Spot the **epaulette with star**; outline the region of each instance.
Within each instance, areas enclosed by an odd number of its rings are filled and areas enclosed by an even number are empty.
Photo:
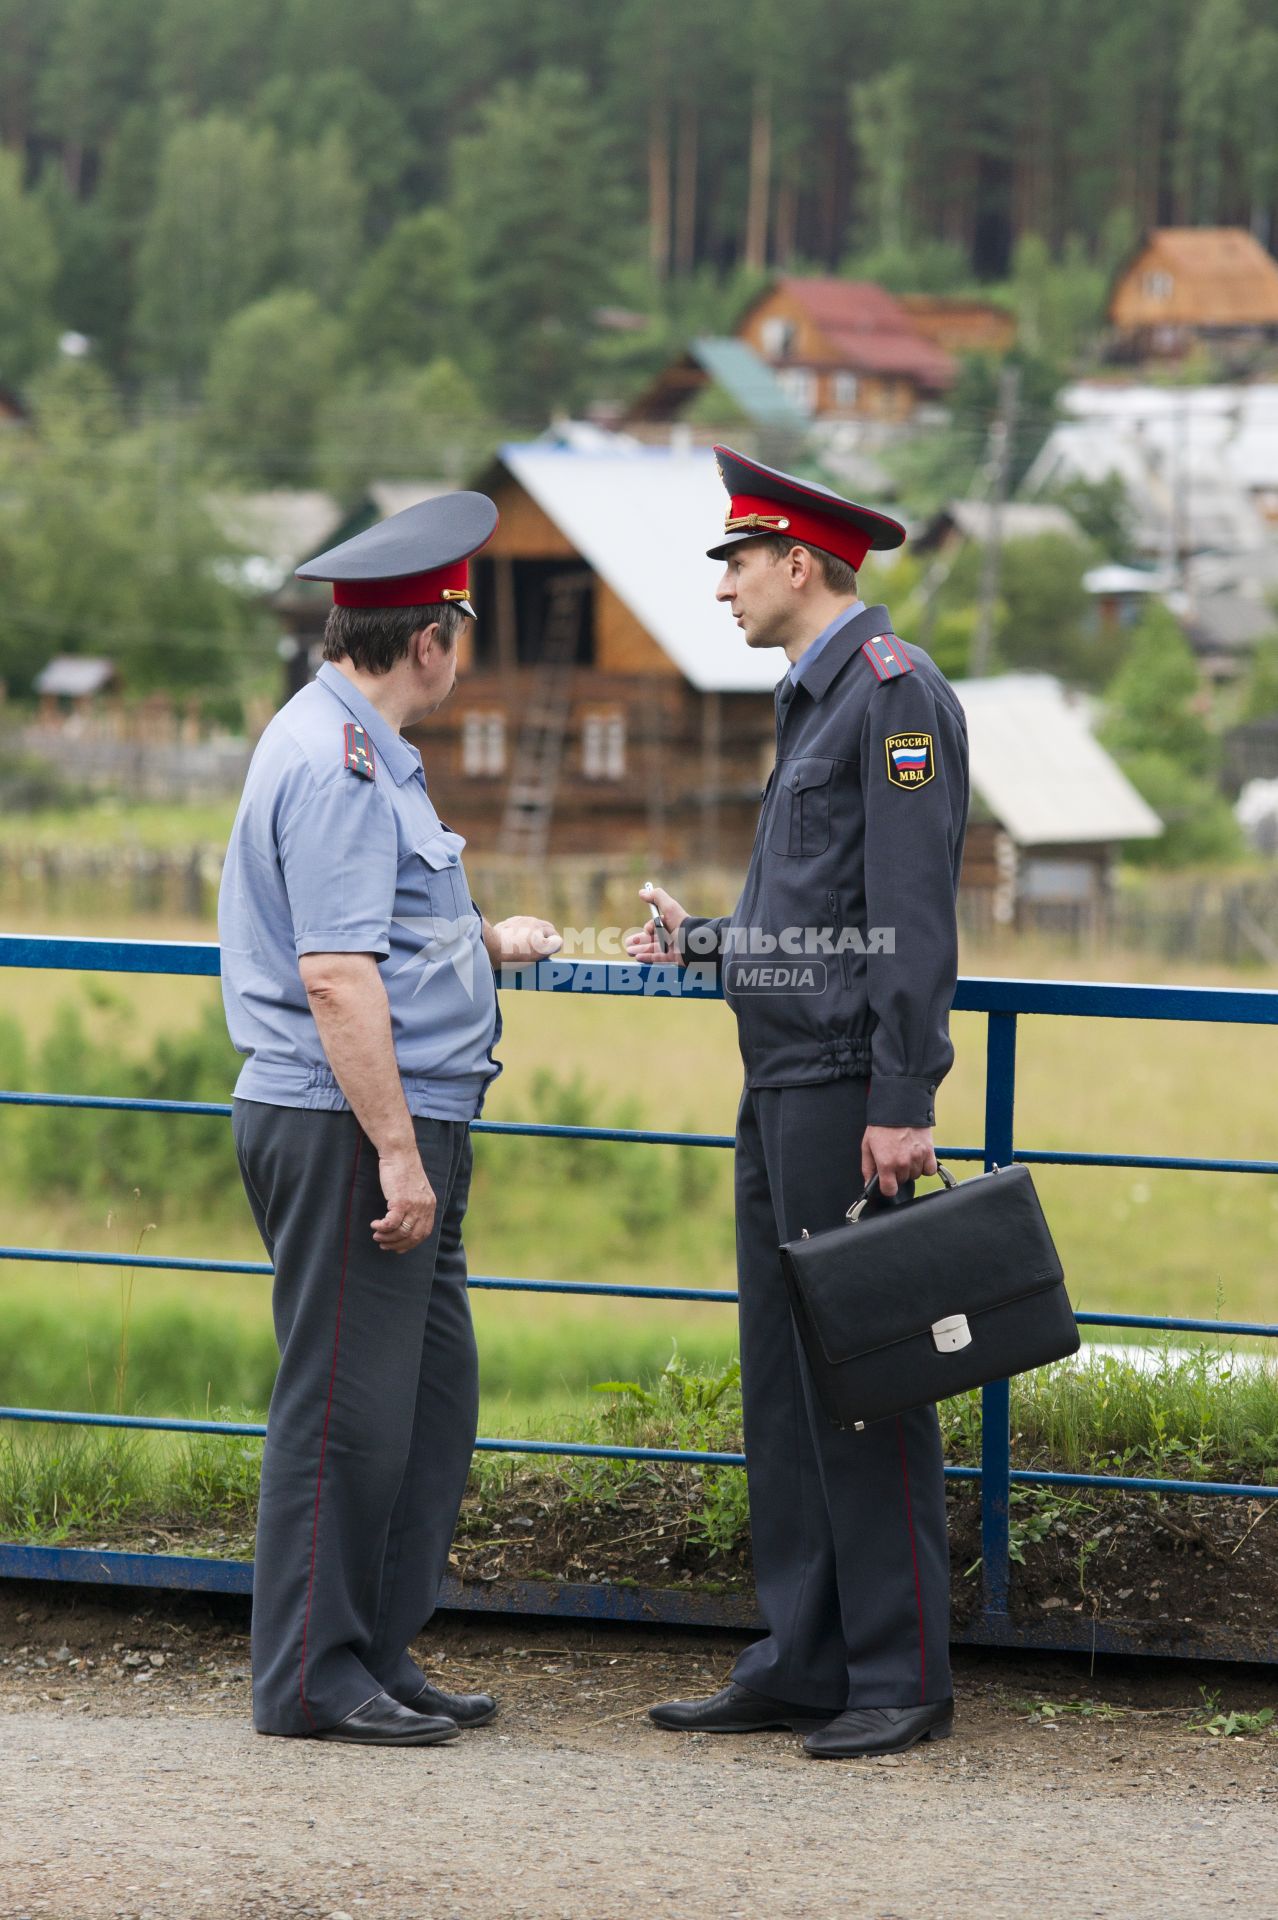
[[[375,761],[372,746],[362,725],[353,721],[344,725],[345,759],[345,768],[370,781],[375,779]]]
[[[897,637],[889,633],[874,637],[865,643],[861,650],[881,683],[914,671],[914,666]]]

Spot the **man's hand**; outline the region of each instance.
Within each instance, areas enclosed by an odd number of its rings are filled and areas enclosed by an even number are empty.
[[[383,1217],[371,1222],[375,1243],[384,1250],[402,1254],[413,1250],[429,1237],[434,1229],[437,1201],[416,1146],[381,1154],[379,1158],[379,1177],[387,1210]]]
[[[670,944],[663,947],[659,930],[652,922],[625,936],[626,949],[633,959],[642,963],[655,963],[674,958],[682,965],[685,958],[677,949],[674,936],[688,915],[686,910],[663,888],[647,885],[640,890],[640,898],[650,904],[656,904],[664,922]]]
[[[928,1128],[896,1128],[868,1126],[863,1136],[861,1154],[862,1176],[866,1183],[877,1172],[881,1194],[888,1198],[896,1196],[899,1184],[937,1171],[932,1130]]]
[[[532,963],[556,953],[563,945],[562,937],[551,922],[532,915],[515,915],[492,925],[484,923],[484,943],[494,968]]]

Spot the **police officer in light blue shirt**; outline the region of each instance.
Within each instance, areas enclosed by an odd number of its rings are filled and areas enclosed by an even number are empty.
[[[406,1650],[435,1605],[474,1447],[479,1387],[461,1231],[471,1171],[469,1127],[498,1068],[492,1054],[499,1030],[494,967],[542,958],[561,944],[550,922],[522,915],[490,927],[471,900],[461,857],[464,841],[438,818],[419,754],[400,731],[434,712],[453,688],[461,623],[470,616],[466,561],[490,539],[498,514],[484,495],[458,494],[416,505],[310,562],[299,574],[335,585],[320,675],[274,718],[255,751],[228,850],[218,908],[224,1000],[231,1039],[246,1059],[235,1089],[232,1130],[247,1197],[275,1270],[273,1309],[281,1356],[263,1461],[253,1605],[253,1718],[259,1732],[385,1745],[434,1745],[495,1716],[491,1696],[446,1694],[430,1685]]]
[[[499,1071],[491,1052],[497,1017],[495,987],[461,860],[464,839],[443,825],[428,795],[421,757],[336,664],[326,660],[316,679],[277,717],[252,762],[231,844],[220,916],[228,1022],[234,1044],[247,1058],[235,1088],[238,1098],[315,1110],[340,1110],[348,1104],[324,1050],[296,960],[305,954],[345,952],[374,954],[389,1005],[395,1056],[409,1111],[416,1116],[466,1121],[477,1116],[488,1081]],[[360,730],[362,758],[348,766],[343,743],[347,727]]]

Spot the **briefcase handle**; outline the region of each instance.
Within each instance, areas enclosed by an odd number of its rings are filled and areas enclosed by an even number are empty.
[[[867,1205],[879,1190],[879,1178],[876,1172],[870,1177],[860,1198],[849,1208],[845,1217],[848,1222],[858,1222]],[[959,1184],[944,1165],[938,1160],[936,1170],[946,1188],[955,1189]]]

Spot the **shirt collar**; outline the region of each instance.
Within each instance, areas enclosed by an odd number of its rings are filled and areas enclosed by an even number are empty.
[[[373,743],[374,751],[397,785],[402,785],[423,769],[420,753],[396,731],[346,675],[332,662],[324,662],[318,670],[317,679],[348,711],[363,727]]]
[[[822,631],[799,658],[790,666],[789,673],[791,680],[797,685],[806,680],[808,671],[833,636],[849,621],[865,610],[864,602],[858,599],[847,608],[841,611]]]
[[[890,615],[883,604],[851,609],[828,629],[807,651],[798,664],[804,669],[799,682],[814,701],[822,699],[843,666],[869,639],[892,630]]]

